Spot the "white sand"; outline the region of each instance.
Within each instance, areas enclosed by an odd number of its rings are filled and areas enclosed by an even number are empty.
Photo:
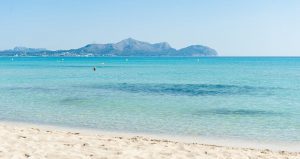
[[[300,159],[300,152],[274,151],[266,149],[240,148],[225,146],[220,146],[201,144],[197,144],[155,139],[148,137],[124,135],[110,134],[96,134],[72,131],[43,127],[36,125],[27,126],[20,124],[0,123],[0,158],[3,159],[7,158],[11,159],[32,158],[41,159],[46,158],[55,159],[59,159],[96,158],[94,159],[103,158],[152,158],[156,159],[163,158],[176,158],[223,159],[255,159],[259,158],[272,159],[282,158],[283,159]]]

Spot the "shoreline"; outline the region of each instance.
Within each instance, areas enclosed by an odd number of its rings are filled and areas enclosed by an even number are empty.
[[[93,136],[99,135],[103,135],[113,137],[123,137],[128,138],[139,137],[152,139],[165,141],[166,140],[173,142],[179,142],[185,144],[197,144],[210,146],[227,147],[235,148],[239,149],[239,148],[263,150],[277,151],[300,152],[300,143],[296,142],[287,143],[279,142],[262,142],[243,140],[231,139],[213,138],[194,136],[196,137],[189,136],[169,135],[161,134],[139,133],[122,132],[112,131],[106,131],[89,128],[71,127],[65,126],[61,126],[46,124],[29,123],[25,122],[13,121],[0,121],[0,126],[3,127],[15,127],[27,129],[37,128],[44,131],[52,131],[69,132],[73,132]]]

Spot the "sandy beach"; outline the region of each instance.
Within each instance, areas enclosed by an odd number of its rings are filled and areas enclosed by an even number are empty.
[[[255,159],[259,158],[286,159],[300,159],[300,152],[277,151],[265,149],[243,148],[224,146],[220,146],[204,144],[179,142],[142,136],[137,136],[109,134],[98,134],[64,130],[44,127],[37,125],[24,125],[20,124],[0,123],[0,158],[4,159],[9,158],[13,158],[17,159],[24,158],[31,158],[41,159],[45,158],[54,159],[105,158],[180,158],[227,159],[240,159],[244,158]]]

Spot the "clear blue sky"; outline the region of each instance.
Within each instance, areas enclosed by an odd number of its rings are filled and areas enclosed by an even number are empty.
[[[193,44],[201,44],[209,46],[216,49],[221,55],[228,56],[236,55],[245,56],[267,56],[271,55],[292,56],[300,56],[300,0],[175,0],[80,0],[0,0],[0,50],[12,48],[18,46],[35,47],[53,49],[62,49],[77,48],[90,43],[101,43],[116,42],[129,37],[148,42],[158,42],[165,41],[169,42],[172,47],[179,48]]]

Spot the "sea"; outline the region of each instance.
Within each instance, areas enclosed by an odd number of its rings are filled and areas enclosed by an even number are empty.
[[[300,143],[300,58],[296,57],[0,57],[0,121],[7,121],[55,125],[60,126],[92,129],[104,131],[155,134],[215,138],[237,139],[253,141],[262,141],[295,142]]]

